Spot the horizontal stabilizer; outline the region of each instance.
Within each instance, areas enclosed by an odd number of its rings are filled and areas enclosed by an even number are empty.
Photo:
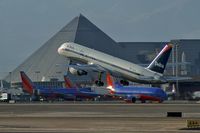
[[[191,80],[193,78],[189,77],[181,77],[169,76],[165,76],[165,79],[170,82],[171,81],[176,81],[176,80],[180,81]]]

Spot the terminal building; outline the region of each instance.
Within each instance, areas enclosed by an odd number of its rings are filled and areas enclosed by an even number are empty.
[[[76,82],[83,81],[89,82],[95,80],[96,77],[95,74],[90,74],[86,76],[80,76],[78,77],[68,73],[68,70],[66,66],[69,62],[67,58],[60,56],[57,52],[58,47],[63,43],[67,42],[73,42],[92,48],[123,59],[137,64],[146,66],[151,62],[166,43],[171,43],[174,45],[170,59],[164,75],[175,76],[191,77],[191,79],[183,82],[178,80],[178,85],[175,86],[180,90],[180,95],[184,95],[188,92],[200,90],[200,44],[199,46],[200,40],[185,39],[169,40],[169,42],[117,42],[110,37],[95,25],[82,15],[79,15],[72,20],[50,39],[36,51],[31,55],[20,65],[6,76],[4,80],[11,84],[12,87],[19,87],[21,82],[19,71],[25,71],[30,78],[35,82],[44,86],[63,86],[63,75],[68,74],[70,79]],[[172,81],[170,85],[177,83],[177,81]]]

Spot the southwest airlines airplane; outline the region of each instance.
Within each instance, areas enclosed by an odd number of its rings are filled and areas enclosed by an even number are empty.
[[[167,94],[160,88],[155,87],[151,87],[133,86],[123,86],[119,84],[114,83],[113,80],[113,79],[109,73],[108,72],[106,77],[107,83],[107,87],[110,91],[110,95],[111,94],[115,96],[122,97],[126,102],[130,102],[135,103],[137,99],[138,100],[139,100],[143,103],[145,103],[147,101],[158,101],[160,103],[167,99]]]
[[[40,100],[38,99],[40,96],[47,99],[58,98],[63,98],[67,100],[73,100],[87,98],[94,98],[99,96],[98,94],[91,90],[91,88],[76,88],[71,85],[73,84],[69,83],[69,79],[66,84],[70,86],[67,87],[71,87],[73,88],[45,88],[40,86],[36,86],[23,71],[20,72],[22,83],[23,89],[30,94],[30,95],[35,96],[36,100]]]
[[[131,81],[140,83],[157,84],[165,83],[168,81],[163,76],[164,71],[169,57],[172,49],[172,45],[171,44],[167,44],[150,64],[149,66],[145,68],[143,67],[127,61],[99,51],[71,42],[67,42],[63,44],[58,48],[58,53],[65,56],[70,59],[74,59],[88,64],[78,65],[70,65],[69,68],[70,72],[72,72],[78,75],[82,75],[87,74],[87,71],[91,70],[100,72],[100,73],[104,72],[108,72],[115,76]]]

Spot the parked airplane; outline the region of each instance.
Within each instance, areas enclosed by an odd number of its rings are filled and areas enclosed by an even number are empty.
[[[138,100],[139,100],[143,103],[145,103],[147,101],[157,101],[161,103],[162,102],[167,99],[167,94],[160,88],[155,87],[151,87],[133,86],[123,86],[119,84],[115,83],[114,83],[113,79],[109,73],[108,72],[106,77],[107,83],[107,88],[109,89],[111,94],[115,96],[122,97],[126,102],[130,102],[135,103],[137,99]]]
[[[40,86],[36,86],[23,71],[20,72],[22,83],[23,89],[31,95],[35,96],[37,99],[37,101],[40,96],[48,99],[51,98],[58,98],[69,99],[73,100],[85,98],[94,98],[100,96],[97,94],[89,88],[56,88],[45,88]],[[71,85],[70,87],[72,87]]]
[[[89,71],[98,71],[99,73],[108,72],[112,74],[114,76],[120,77],[125,80],[122,80],[121,83],[125,85],[128,85],[127,79],[128,80],[135,82],[142,83],[146,83],[150,84],[154,83],[158,84],[167,82],[167,79],[163,77],[163,73],[165,69],[166,65],[172,49],[172,45],[170,44],[166,45],[153,61],[151,62],[149,66],[145,68],[143,67],[127,61],[99,51],[90,48],[71,42],[67,42],[63,44],[58,48],[58,53],[67,57],[71,59],[74,59],[88,64],[76,65],[69,65],[69,71],[73,74],[82,75],[86,75],[88,70]],[[100,78],[98,82],[97,80],[97,85],[103,85],[103,84]]]

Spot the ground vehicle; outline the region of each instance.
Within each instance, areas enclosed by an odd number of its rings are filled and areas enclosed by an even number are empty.
[[[1,93],[0,94],[0,102],[6,102],[10,100],[11,100],[11,94],[5,93],[7,92],[3,92]]]

